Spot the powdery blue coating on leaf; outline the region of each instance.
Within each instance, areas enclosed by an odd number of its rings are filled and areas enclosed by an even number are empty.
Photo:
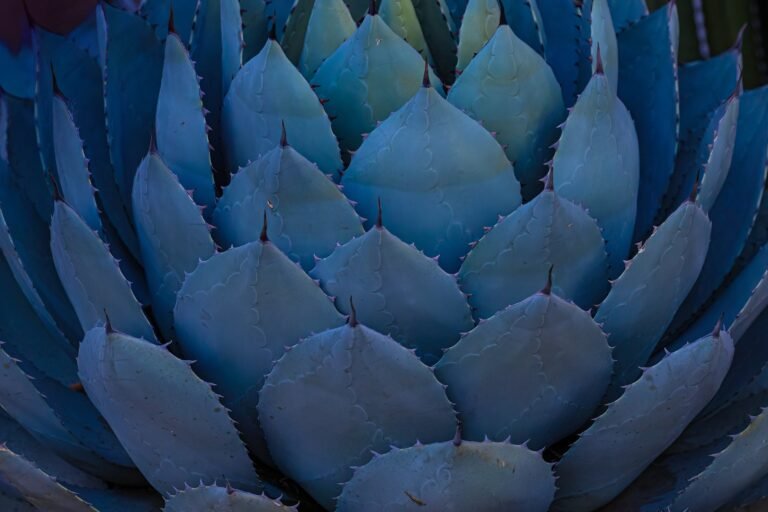
[[[255,490],[261,488],[261,483],[253,468],[235,427],[211,386],[197,377],[187,362],[178,359],[163,347],[115,332],[107,333],[103,327],[95,327],[89,331],[80,346],[78,365],[80,378],[89,397],[104,416],[139,469],[155,489],[164,494],[169,494],[188,483],[209,482],[225,479],[244,489]]]
[[[317,95],[328,103],[323,104],[329,116],[335,116],[332,122],[333,129],[343,150],[356,150],[364,142],[363,134],[369,133],[376,128],[377,122],[386,120],[390,114],[399,109],[418,92],[424,74],[424,60],[418,52],[396,34],[392,30],[381,17],[367,15],[353,35],[320,65],[312,80]],[[433,77],[433,84],[438,81]]]
[[[676,320],[682,321],[696,312],[722,283],[736,262],[746,243],[761,201],[766,177],[766,163],[768,156],[768,86],[746,92],[741,95],[735,146],[729,173],[714,205],[709,213],[712,220],[712,243],[698,281],[678,313]]]
[[[521,183],[523,198],[529,201],[542,188],[539,180],[545,172],[544,163],[552,153],[549,147],[557,138],[557,125],[566,117],[560,88],[551,69],[542,58],[513,33],[509,26],[504,25],[499,27],[494,35],[463,71],[449,92],[448,99],[455,106],[481,122],[486,129],[496,133],[496,138],[505,148],[506,156],[514,163],[516,176]]]
[[[94,195],[94,190],[91,183],[87,160],[83,151],[83,144],[71,114],[64,100],[59,96],[53,96],[53,144],[61,193],[70,206],[74,209],[92,230],[100,231],[102,227],[100,216]]]
[[[286,349],[312,333],[340,325],[343,319],[327,296],[297,265],[289,260],[274,244],[257,241],[219,253],[202,263],[188,276],[179,292],[175,312],[175,328],[184,356],[196,360],[195,369],[204,379],[213,382],[238,423],[250,448],[264,460],[269,459],[257,417],[256,406],[264,378]]]
[[[608,0],[608,5],[610,9],[613,24],[616,30],[620,33],[624,29],[636,23],[649,13],[645,0]]]
[[[414,8],[412,0],[381,0],[378,8],[378,12],[381,17],[395,33],[411,45],[426,60],[434,64],[421,27],[420,21]]]
[[[768,414],[765,409],[754,418],[748,427],[733,438],[732,442],[722,451],[716,454],[711,464],[701,473],[695,476],[688,487],[677,497],[670,508],[671,512],[699,511],[704,512],[714,511],[734,497],[743,489],[756,482],[768,473],[768,465],[767,446],[765,440],[768,433]]]
[[[58,482],[55,478],[45,473],[28,460],[10,450],[4,446],[0,446],[0,477],[14,487],[24,496],[25,500],[32,504],[39,510],[54,510],[58,512],[98,512],[94,508]]]
[[[538,0],[498,0],[503,4],[504,8],[506,21],[516,35],[531,48],[541,55],[545,56],[546,39],[546,35],[543,29],[541,16],[538,6]]]
[[[215,198],[211,165],[203,106],[196,74],[189,55],[177,35],[172,34],[166,39],[164,64],[155,120],[155,129],[158,153],[166,164],[178,177],[185,189],[192,191],[195,201],[206,208],[210,215],[215,205]]]
[[[268,19],[274,20],[273,22],[275,25],[278,38],[282,38],[285,30],[286,23],[290,15],[291,11],[296,4],[296,0],[281,1],[279,0],[266,0],[266,11]]]
[[[457,52],[458,59],[456,68],[457,72],[462,72],[472,59],[493,36],[499,24],[500,16],[500,9],[498,0],[469,0],[464,11],[459,32],[459,40]]]
[[[371,459],[372,451],[383,452],[394,446],[412,446],[417,440],[425,443],[450,440],[456,427],[454,413],[442,387],[429,368],[422,364],[414,354],[391,339],[360,325],[347,325],[307,338],[287,352],[274,366],[261,392],[259,415],[271,454],[278,467],[298,483],[324,507],[333,510],[335,498],[340,494],[342,484],[353,476],[352,466],[363,465]]]
[[[588,313],[556,296],[539,293],[499,312],[473,329],[445,354],[435,367],[436,376],[448,386],[447,392],[459,411],[463,434],[467,439],[482,440],[487,437],[498,442],[507,438],[516,443],[529,442],[533,449],[543,448],[567,436],[591,418],[609,384],[612,367],[611,351],[606,337]]]
[[[600,230],[595,222],[582,208],[559,196],[551,190],[544,190],[538,196],[498,222],[477,244],[468,254],[458,273],[459,282],[478,318],[487,318],[507,306],[519,302],[541,289],[546,281],[549,270],[553,268],[555,292],[573,301],[584,309],[589,309],[603,298],[608,290],[608,281],[605,246]]]
[[[453,75],[456,65],[456,43],[455,36],[457,32],[457,28],[452,19],[445,0],[411,0],[418,17],[425,38],[438,76],[444,81],[448,81]]]
[[[107,314],[115,328],[150,341],[157,341],[152,328],[112,255],[97,234],[91,230],[71,208],[61,201],[57,201],[54,208],[54,213],[51,224],[51,244],[50,248],[56,270],[84,331],[88,330],[106,319]]]
[[[163,66],[163,45],[157,38],[151,26],[139,17],[106,4],[101,4],[105,22],[106,40],[100,42],[105,58],[104,81],[106,122],[111,162],[114,167],[114,178],[121,193],[125,207],[130,209],[132,187],[134,174],[149,146],[155,123],[155,115]]]
[[[636,128],[640,163],[639,183],[637,202],[637,212],[632,241],[643,240],[651,230],[653,222],[668,186],[674,169],[677,146],[678,118],[677,61],[676,55],[677,39],[677,8],[673,3],[641,19],[617,34],[619,58],[619,75],[618,96],[629,111]],[[626,0],[627,4],[638,4],[644,1]],[[691,192],[689,186],[684,193]]]
[[[597,222],[601,229],[608,256],[608,273],[611,278],[618,276],[623,269],[623,260],[629,255],[637,209],[640,168],[637,134],[630,114],[611,88],[608,77],[599,73],[594,75],[572,109],[564,126],[553,161],[554,184],[558,194],[583,207]]]
[[[597,63],[597,53],[599,48],[606,76],[609,84],[614,94],[617,90],[619,73],[619,53],[617,39],[612,19],[612,15],[608,3],[609,0],[593,0],[591,11],[591,62],[593,74],[595,72]]]
[[[243,63],[247,62],[260,51],[267,40],[268,36],[268,25],[271,23],[267,16],[267,4],[266,0],[240,0],[241,16],[243,24],[243,38],[245,46],[243,50]]]
[[[180,184],[177,178],[166,166],[156,153],[151,153],[143,160],[136,173],[133,191],[133,215],[142,254],[142,260],[152,295],[153,312],[166,338],[172,338],[173,314],[177,294],[185,278],[185,274],[193,271],[201,260],[207,259],[215,253],[215,247],[207,226],[197,206]]]
[[[310,80],[322,62],[329,56],[347,39],[356,31],[356,25],[343,1],[344,0],[315,0],[306,30],[303,47],[298,65],[299,70],[306,79]]]
[[[318,280],[325,291],[336,300],[337,308],[345,314],[350,313],[349,300],[353,298],[359,321],[381,333],[388,334],[403,345],[416,350],[416,354],[429,366],[440,360],[444,350],[458,341],[461,333],[473,328],[473,323],[469,306],[454,277],[445,273],[434,259],[426,257],[414,247],[401,241],[384,228],[376,227],[339,247],[328,257],[319,261],[309,275]]]
[[[406,511],[447,512],[473,511],[478,512],[510,511],[545,512],[554,497],[555,484],[550,465],[543,460],[540,455],[524,447],[506,443],[478,442],[467,441],[456,447],[451,441],[393,450],[374,459],[355,471],[353,479],[345,485],[337,507],[338,512],[365,512],[374,510],[384,512]]]
[[[233,80],[222,108],[222,135],[224,140],[227,159],[230,169],[244,166],[257,159],[278,144],[281,136],[281,122],[284,122],[288,133],[297,134],[291,138],[292,146],[327,174],[335,174],[343,168],[338,145],[331,130],[331,124],[320,103],[309,85],[286,57],[279,45],[274,40],[269,40],[258,55],[246,63]]]
[[[283,50],[290,61],[297,66],[304,46],[305,37],[311,14],[316,0],[293,0],[293,5],[289,16],[286,22],[284,33],[280,39],[280,43]]]
[[[163,512],[188,512],[192,510],[201,512],[297,512],[297,508],[284,505],[263,495],[257,495],[231,488],[216,486],[199,486],[192,488],[186,488],[176,493],[166,500]]]
[[[216,236],[223,246],[239,246],[259,239],[263,226],[263,213],[267,211],[267,235],[283,253],[309,271],[314,265],[316,257],[328,256],[337,246],[363,233],[361,222],[354,209],[335,184],[314,165],[290,146],[279,146],[239,171],[224,192],[213,215],[213,221],[217,227]]]
[[[710,242],[711,224],[705,213],[695,204],[686,201],[654,232],[613,285],[607,297],[598,310],[595,319],[609,335],[609,342],[614,349],[613,356],[615,360],[614,374],[608,398],[616,398],[620,393],[620,387],[635,380],[641,372],[639,367],[646,364],[658,342],[699,275]]]
[[[549,0],[537,3],[542,15],[542,24],[547,42],[545,57],[548,63],[557,79],[562,90],[563,100],[566,106],[570,106],[575,102],[577,95],[581,88],[576,86],[579,76],[579,64],[582,58],[580,52],[579,43],[583,36],[580,31],[581,19],[577,5],[573,0]]]
[[[737,131],[737,123],[739,116],[739,96],[733,96],[725,106],[725,111],[717,126],[711,148],[704,166],[704,172],[697,201],[705,212],[709,212],[714,204],[726,180],[730,170],[735,147],[735,143]]]
[[[655,365],[644,371],[638,380],[628,386],[624,394],[607,408],[569,449],[556,467],[558,490],[552,511],[587,512],[606,504],[625,488],[670,445],[713,396],[728,370],[733,354],[733,343],[726,331],[709,335],[671,354]]]
[[[222,40],[221,44],[222,50],[221,60],[222,72],[222,97],[227,93],[232,80],[242,65],[242,57],[244,45],[243,32],[243,22],[240,10],[240,2],[237,0],[220,0],[221,18],[221,36]]]
[[[484,226],[491,226],[499,215],[506,215],[520,205],[519,186],[511,166],[500,146],[486,130],[443,99],[433,88],[422,87],[412,99],[375,129],[355,154],[342,179],[345,194],[356,203],[357,210],[371,227],[376,216],[378,199],[386,206],[388,229],[401,240],[414,244],[428,256],[440,256],[440,264],[448,273],[459,269],[460,258],[468,252],[469,244],[482,236]]]

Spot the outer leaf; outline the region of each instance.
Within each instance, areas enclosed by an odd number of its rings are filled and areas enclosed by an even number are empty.
[[[181,288],[186,273],[192,272],[201,260],[205,260],[214,254],[215,248],[206,224],[198,208],[176,178],[156,153],[151,153],[143,160],[136,174],[133,191],[133,214],[142,253],[142,259],[151,291],[155,315],[166,338],[172,338],[173,314],[177,292]]]
[[[78,359],[79,374],[88,395],[110,424],[126,450],[153,487],[166,495],[188,483],[225,479],[245,489],[259,489],[261,485],[231,420],[208,384],[196,377],[187,363],[178,359],[164,348],[126,335],[107,331],[102,327],[95,327],[88,332],[80,347]]]
[[[191,510],[196,510],[202,512],[281,512],[298,511],[297,507],[289,507],[279,502],[262,495],[257,495],[235,489],[216,486],[201,486],[193,488],[186,488],[167,499],[163,512],[187,512]]]
[[[94,233],[72,209],[61,201],[56,201],[51,227],[51,249],[55,267],[84,331],[105,320],[107,314],[116,327],[150,341],[156,341],[153,330],[114,259],[96,233]]]
[[[612,386],[608,397],[615,398],[620,392],[619,387],[636,379],[640,373],[639,367],[646,363],[678,308],[693,285],[702,267],[710,238],[711,224],[705,213],[695,204],[687,202],[677,209],[646,242],[621,276],[615,281],[609,294],[598,310],[595,319],[609,335],[609,342],[614,347],[613,356],[616,361]]]
[[[347,39],[356,31],[356,25],[343,1],[344,0],[315,0],[306,30],[303,46],[298,64],[298,68],[306,79],[309,81],[323,61],[329,56]]]
[[[448,385],[447,394],[456,403],[465,436],[472,440],[482,440],[485,436],[498,441],[509,438],[514,442],[530,442],[532,447],[541,448],[565,437],[591,418],[610,381],[612,360],[607,338],[587,313],[576,306],[548,293],[539,293],[498,313],[479,325],[448,350],[435,368],[438,378]]]
[[[139,17],[103,3],[101,7],[105,19],[106,40],[101,41],[101,51],[105,56],[104,71],[105,111],[111,160],[114,167],[115,179],[123,198],[123,204],[129,209],[134,174],[149,145],[153,129],[163,66],[163,48],[151,27]]]
[[[443,350],[457,342],[460,334],[472,328],[473,324],[469,307],[454,278],[443,271],[434,260],[425,256],[412,246],[405,244],[383,227],[377,227],[339,247],[329,257],[318,261],[310,275],[319,280],[325,291],[336,299],[337,308],[344,313],[350,313],[349,299],[354,298],[359,320],[381,333],[388,334],[408,348],[413,348],[426,364],[432,365],[442,356]]]
[[[617,31],[620,32],[625,28],[632,25],[641,20],[644,16],[648,14],[648,9],[645,0],[608,0],[611,15],[613,24]]]
[[[641,473],[660,453],[670,445],[715,393],[727,371],[733,355],[733,343],[727,332],[716,332],[680,349],[645,371],[637,381],[628,386],[623,396],[609,406],[581,436],[557,465],[558,490],[552,511],[588,511],[600,507],[615,497]]]
[[[412,0],[381,0],[379,7],[379,15],[395,33],[410,44],[424,59],[429,61],[434,64],[421,27],[418,17],[414,8]]]
[[[334,138],[328,118],[309,85],[294,67],[274,40],[269,40],[258,55],[248,62],[235,77],[226,96],[222,110],[222,134],[230,168],[244,166],[250,161],[255,160],[277,145],[281,134],[281,124],[283,120],[289,133],[302,134],[291,138],[293,146],[308,159],[316,163],[323,172],[330,174],[340,171],[342,167],[338,144]]]
[[[650,231],[674,169],[678,129],[677,48],[678,18],[676,5],[672,2],[666,8],[662,8],[626,28],[617,35],[619,56],[619,77],[618,96],[630,113],[636,129],[639,150],[640,166],[636,221],[634,227],[633,241],[643,240]],[[631,6],[638,9],[643,0],[627,0],[623,2],[612,2],[613,19],[628,13]],[[613,9],[613,4],[626,5],[627,11],[616,13]],[[690,191],[690,186],[682,188],[686,194]]]
[[[537,3],[542,15],[542,26],[547,39],[546,59],[561,87],[563,100],[566,106],[570,106],[575,102],[577,95],[581,88],[576,86],[579,75],[579,64],[583,57],[580,52],[579,42],[587,37],[580,31],[582,15],[576,3],[571,0],[549,0]]]
[[[542,25],[541,15],[538,8],[538,0],[500,0],[503,5],[507,21],[514,32],[517,36],[538,53],[543,56],[545,52],[546,38]]]
[[[196,0],[144,0],[141,5],[138,11],[140,15],[144,16],[147,20],[155,29],[158,39],[164,40],[168,35],[170,13],[172,9],[173,15],[173,28],[175,33],[185,42],[189,41],[194,23],[194,21],[199,2]]]
[[[243,37],[245,46],[243,52],[243,63],[247,62],[260,51],[267,40],[269,20],[267,14],[267,4],[266,0],[240,0],[241,14],[243,25]]]
[[[424,366],[413,354],[392,340],[357,323],[352,316],[351,324],[326,331],[305,340],[286,353],[274,366],[261,393],[259,413],[271,454],[279,467],[296,481],[326,508],[333,508],[334,499],[339,493],[341,484],[353,476],[351,466],[365,464],[371,457],[371,451],[385,451],[390,445],[409,446],[418,440],[432,442],[450,439],[455,426],[454,414],[442,388],[428,367]]]
[[[638,139],[630,114],[611,88],[610,78],[598,72],[593,77],[571,111],[566,122],[553,160],[554,182],[557,192],[564,197],[585,208],[600,226],[608,255],[608,273],[611,278],[618,276],[623,268],[622,262],[629,254],[635,222],[638,201],[639,163]]]
[[[542,58],[513,33],[509,26],[500,26],[492,38],[470,63],[450,90],[448,97],[450,102],[476,119],[480,120],[487,129],[496,132],[499,142],[504,145],[507,157],[514,163],[516,175],[521,183],[523,198],[528,201],[542,189],[540,179],[544,172],[544,163],[552,153],[548,148],[556,139],[557,126],[565,116],[560,89],[552,71]]]
[[[195,368],[203,378],[214,382],[242,429],[250,448],[266,461],[268,456],[256,415],[256,407],[264,378],[286,349],[311,333],[340,325],[343,319],[317,285],[271,243],[258,241],[215,255],[201,264],[187,278],[179,292],[175,312],[175,327],[183,353],[197,361]]]
[[[704,211],[709,212],[714,204],[725,182],[731,166],[737,131],[737,123],[739,115],[739,97],[735,95],[725,104],[724,113],[717,126],[712,147],[704,166],[704,173],[699,194],[697,200]]]
[[[551,467],[538,454],[523,447],[504,443],[490,443],[462,442],[458,447],[450,441],[394,450],[373,460],[355,471],[353,479],[346,484],[339,500],[338,512],[348,512],[378,510],[447,511],[473,510],[478,511],[505,510],[546,511],[554,495],[555,487]]]
[[[222,0],[220,4],[221,14],[220,12],[222,26],[221,35],[222,40],[221,44],[222,50],[221,62],[222,68],[222,98],[225,96],[229,89],[231,82],[241,67],[243,60],[242,56],[245,43],[243,37],[243,22],[240,10],[240,2],[237,0]]]
[[[71,114],[64,100],[59,96],[55,96],[53,100],[53,142],[58,174],[62,195],[92,230],[101,231],[102,225],[95,199],[86,157],[83,151],[83,145]]]
[[[595,72],[598,61],[597,57],[598,49],[600,51],[605,71],[605,75],[614,94],[617,90],[619,73],[619,56],[618,45],[611,12],[608,3],[609,0],[593,0],[591,14],[591,53],[592,71]]]
[[[433,88],[423,87],[412,99],[375,129],[356,153],[342,180],[346,195],[357,202],[357,210],[371,225],[377,211],[377,200],[387,206],[387,225],[390,231],[405,242],[413,243],[428,256],[440,256],[441,266],[449,272],[456,271],[471,242],[481,237],[484,227],[492,224],[499,214],[507,214],[519,205],[518,184],[511,165],[498,144],[484,129],[446,101]]]
[[[343,149],[356,150],[363,141],[363,134],[371,132],[376,126],[378,121],[383,121],[392,113],[404,105],[418,90],[424,71],[424,61],[420,54],[394,33],[379,15],[367,15],[355,33],[340,46],[318,69],[312,81],[318,96],[327,101],[324,106],[329,115],[333,117],[333,129]]]
[[[464,11],[459,34],[457,72],[462,72],[473,58],[492,37],[496,31],[500,18],[499,0],[469,0]]]
[[[218,229],[218,238],[224,246],[239,245],[258,240],[263,228],[263,213],[267,212],[267,235],[289,258],[300,263],[306,271],[314,266],[315,256],[324,257],[330,254],[337,245],[363,233],[361,222],[354,209],[332,181],[290,146],[281,146],[272,150],[255,162],[240,170],[222,196],[212,217]]]
[[[555,290],[562,296],[572,300],[582,308],[588,309],[605,297],[608,287],[605,247],[600,230],[595,222],[582,208],[559,196],[553,190],[545,189],[538,196],[498,222],[477,244],[468,254],[458,274],[462,289],[469,294],[469,302],[474,307],[476,317],[487,318],[507,306],[519,302],[540,290],[550,269],[554,269]]]
[[[454,36],[456,29],[444,0],[411,0],[420,22],[422,30],[434,61],[436,71],[441,80],[447,83],[451,83],[456,64],[456,43]]]
[[[215,199],[205,120],[199,87],[193,65],[187,52],[178,36],[171,34],[166,40],[162,79],[158,98],[155,125],[158,153],[174,173],[185,188],[192,191],[195,202],[208,208],[209,216],[215,205]]]

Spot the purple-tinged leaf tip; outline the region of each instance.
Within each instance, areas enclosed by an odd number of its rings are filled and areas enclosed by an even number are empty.
[[[260,238],[259,238],[262,243],[265,243],[269,241],[269,239],[267,233],[268,226],[267,219],[267,213],[266,208],[263,213],[263,222],[262,229],[260,234]]]
[[[422,84],[423,87],[427,88],[431,87],[431,83],[429,75],[429,67],[428,62],[425,58],[424,63],[424,70]]]
[[[350,296],[349,302],[350,306],[350,313],[348,317],[348,321],[347,322],[349,326],[353,328],[358,327],[359,323],[357,319],[357,315],[353,300],[354,299]]]
[[[368,15],[373,16],[377,15],[377,11],[376,0],[370,0],[369,3]]]
[[[455,434],[453,440],[453,445],[457,447],[461,446],[462,442],[462,437],[461,424],[457,424]]]
[[[544,288],[540,291],[540,293],[547,296],[551,295],[552,287],[552,280],[554,265],[550,265],[548,272],[547,281]]]
[[[380,229],[383,227],[383,223],[382,206],[381,198],[379,197],[377,200],[377,217],[376,224],[375,226]]]
[[[503,2],[504,1],[500,0],[498,2],[500,10],[499,26],[508,25],[508,24],[504,7]]]
[[[284,147],[288,146],[287,135],[285,123],[284,121],[281,121],[281,131],[280,146],[284,148]]]
[[[724,317],[724,313],[721,313],[721,314],[712,332],[712,337],[717,338],[719,338],[722,330],[723,329]]]
[[[596,57],[595,74],[604,75],[604,68],[603,63],[600,46],[599,43],[597,44]]]

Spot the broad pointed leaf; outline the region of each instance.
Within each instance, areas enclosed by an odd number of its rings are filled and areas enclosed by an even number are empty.
[[[302,74],[307,80],[311,79],[322,62],[329,56],[347,39],[356,31],[356,25],[343,1],[344,0],[315,0],[311,15],[308,24],[298,67]]]
[[[640,21],[644,16],[648,14],[648,9],[645,0],[608,0],[612,21],[614,26],[619,33],[624,29]]]
[[[619,50],[611,12],[607,0],[592,0],[591,21],[591,55],[592,71],[596,71],[598,62],[597,55],[599,50],[608,83],[613,92],[617,92],[619,73]]]
[[[231,488],[216,486],[200,486],[192,488],[186,488],[176,493],[166,500],[163,512],[188,512],[192,510],[208,510],[216,512],[297,512],[298,508],[285,506],[277,500],[273,500],[263,495],[257,495]]]
[[[462,72],[474,57],[493,36],[498,26],[500,18],[500,9],[498,0],[469,0],[464,11],[459,34],[457,72]]]

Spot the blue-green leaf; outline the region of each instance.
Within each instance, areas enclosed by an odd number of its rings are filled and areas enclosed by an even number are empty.
[[[611,15],[613,24],[617,32],[621,33],[626,28],[641,20],[644,16],[648,14],[648,9],[645,0],[608,0]]]
[[[182,41],[189,42],[197,9],[199,4],[199,0],[144,0],[141,4],[138,13],[147,19],[147,20],[155,29],[158,39],[164,40],[168,35],[170,13],[172,9],[173,15],[173,24],[174,32],[180,37]]]
[[[619,73],[619,53],[617,40],[608,0],[592,0],[591,21],[591,62],[593,74],[596,70],[598,62],[597,55],[599,50],[601,55],[606,77],[613,92],[617,92]]]
[[[541,55],[545,55],[546,39],[546,35],[543,29],[541,16],[538,6],[538,0],[499,0],[503,5],[507,22],[515,34],[531,48]]]
[[[571,0],[548,0],[539,3],[539,8],[542,14],[542,23],[547,42],[546,51],[546,60],[557,79],[562,90],[563,100],[566,106],[570,106],[575,102],[577,95],[582,89],[578,87],[579,71],[579,65],[587,55],[581,56],[580,41],[589,37],[581,32],[582,22],[582,15],[576,3]]]
[[[380,0],[379,11],[380,16],[395,33],[407,42],[426,60],[433,64],[432,58],[421,28],[420,22],[413,4],[412,0]]]
[[[394,341],[359,324],[353,315],[348,325],[329,330],[306,339],[291,349],[275,364],[262,390],[258,410],[270,451],[279,468],[296,481],[324,507],[331,509],[343,483],[353,476],[352,466],[365,464],[372,458],[371,451],[383,452],[391,446],[411,446],[418,440],[428,443],[449,440],[455,429],[454,413],[442,387],[429,368],[422,364],[415,355]]]
[[[455,277],[446,274],[433,258],[428,258],[415,248],[401,241],[382,226],[377,227],[339,247],[328,257],[319,261],[309,275],[319,280],[324,290],[336,299],[337,308],[344,313],[349,313],[349,299],[354,298],[359,320],[366,325],[384,334],[388,334],[406,347],[414,349],[426,364],[432,365],[442,356],[443,350],[457,342],[460,334],[472,328],[473,324],[470,310],[465,297],[458,288]]]
[[[555,484],[550,465],[543,460],[540,455],[524,447],[506,443],[476,442],[466,441],[457,446],[452,442],[444,442],[393,450],[374,459],[356,471],[351,481],[346,484],[338,501],[338,512],[364,512],[374,510],[390,510],[436,512],[452,510],[510,510],[524,510],[528,512],[546,512],[555,493]]]
[[[222,49],[221,61],[222,71],[222,98],[225,96],[229,89],[231,82],[241,67],[243,61],[242,57],[244,45],[243,32],[243,22],[240,10],[241,8],[238,0],[221,0],[220,6]]]
[[[310,17],[298,66],[303,76],[309,81],[322,62],[329,56],[347,39],[356,31],[356,25],[343,1],[344,0],[316,0]]]
[[[282,48],[288,58],[294,65],[298,65],[301,53],[304,46],[306,32],[312,11],[316,0],[293,0],[293,4],[288,18],[286,21],[284,32],[280,40]]]
[[[99,327],[89,330],[81,344],[78,359],[79,374],[87,394],[109,423],[137,466],[154,488],[165,494],[171,494],[177,488],[203,481],[210,483],[218,479],[225,479],[244,489],[261,489],[261,483],[253,468],[235,427],[211,386],[198,378],[186,362],[175,357],[164,347]]]
[[[474,57],[493,36],[499,24],[500,16],[500,9],[498,0],[469,0],[464,11],[459,34],[458,57],[456,69],[458,73],[462,72]]]
[[[735,142],[737,131],[737,123],[739,116],[739,97],[735,95],[729,99],[724,107],[724,113],[717,124],[711,148],[703,167],[704,174],[702,179],[697,201],[705,212],[709,212],[719,196],[730,170],[735,147]]]
[[[216,512],[298,512],[298,508],[286,506],[278,501],[269,498],[263,495],[256,495],[229,487],[211,486],[199,486],[191,488],[186,488],[177,492],[167,499],[163,512],[188,512],[192,510],[208,510]]]
[[[432,58],[434,62],[435,69],[441,80],[449,82],[454,72],[456,65],[456,44],[455,35],[457,31],[444,0],[411,0],[417,15]]]
[[[486,130],[445,100],[432,87],[422,87],[412,99],[375,129],[355,154],[342,179],[345,194],[357,203],[357,211],[372,225],[377,213],[379,198],[387,209],[387,226],[392,233],[405,242],[413,243],[428,256],[440,256],[440,265],[450,273],[459,269],[460,258],[468,252],[469,244],[482,236],[484,226],[491,226],[499,215],[508,214],[520,204],[519,189],[513,170],[501,147]]]
[[[606,337],[588,313],[547,291],[532,296],[499,312],[477,326],[446,352],[435,368],[436,376],[447,386],[447,393],[458,409],[464,435],[470,440],[481,440],[485,437],[498,441],[508,438],[517,443],[529,441],[534,449],[542,448],[567,436],[592,417],[610,381],[612,366],[611,351]]]
[[[203,378],[214,383],[242,430],[249,447],[264,460],[269,460],[256,414],[256,407],[264,377],[287,349],[309,334],[342,324],[342,318],[326,295],[297,265],[292,262],[272,243],[257,241],[215,255],[202,263],[188,276],[179,292],[174,314],[178,340],[185,356],[196,360],[195,368]]]
[[[245,46],[243,50],[243,63],[247,62],[257,54],[258,54],[267,40],[270,21],[267,14],[267,4],[266,0],[240,0],[241,15],[243,26],[243,38]]]

